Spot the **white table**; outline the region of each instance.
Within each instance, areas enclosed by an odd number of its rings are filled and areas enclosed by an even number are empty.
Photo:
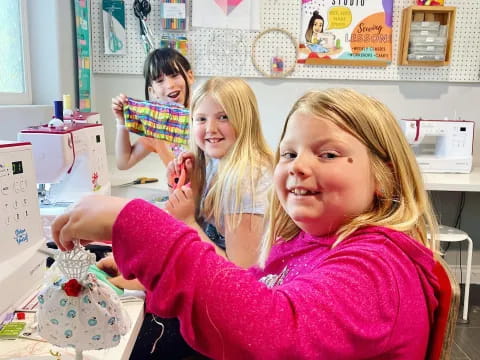
[[[116,167],[115,156],[110,154],[108,158],[110,180],[112,185],[112,195],[127,198],[142,198],[146,200],[151,200],[166,195],[168,192],[168,188],[166,178],[166,169],[157,154],[151,154],[128,170],[120,170]],[[159,181],[155,183],[142,184],[138,185],[120,186],[140,177],[144,177],[157,178]]]
[[[144,315],[144,302],[142,298],[135,301],[122,302],[122,306],[128,314],[132,324],[128,333],[122,337],[118,346],[108,349],[87,351],[83,352],[83,360],[128,360],[140,329]],[[61,353],[61,360],[71,360],[75,359],[75,352],[73,348],[59,348],[48,343],[35,340],[25,339],[20,338],[13,340],[0,340],[0,359],[19,360],[54,360],[54,357],[50,354],[50,350]]]
[[[474,166],[472,172],[468,174],[460,174],[422,173],[426,189],[436,191],[456,191],[475,192],[480,191],[480,164]]]

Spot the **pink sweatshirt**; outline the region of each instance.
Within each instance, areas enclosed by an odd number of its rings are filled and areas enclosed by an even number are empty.
[[[334,236],[316,237],[302,232],[289,242],[282,242],[274,247],[264,270],[257,268],[244,270],[216,255],[212,246],[200,240],[196,232],[149,203],[134,199],[122,210],[113,227],[113,250],[117,264],[127,279],[137,277],[149,291],[149,311],[164,317],[179,317],[183,338],[196,350],[215,359],[424,359],[427,345],[430,326],[437,303],[434,293],[439,285],[432,273],[434,262],[431,251],[404,234],[387,228],[373,227],[359,230],[333,249]]]

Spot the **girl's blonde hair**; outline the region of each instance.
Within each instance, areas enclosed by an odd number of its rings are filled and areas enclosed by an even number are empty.
[[[206,165],[209,160],[205,154],[196,144],[194,136],[190,136],[190,146],[195,156],[196,162],[192,178],[192,188],[197,195],[197,215],[207,218],[213,218],[218,229],[220,219],[225,210],[224,204],[233,204],[233,215],[228,225],[232,227],[238,226],[243,211],[241,207],[242,195],[248,192],[252,194],[255,203],[254,195],[257,181],[263,175],[262,171],[272,171],[273,165],[273,155],[267,144],[262,132],[256,98],[250,86],[243,80],[236,78],[227,78],[213,77],[196,89],[193,95],[191,107],[191,125],[192,129],[196,109],[207,95],[213,97],[221,106],[225,112],[234,130],[236,139],[234,144],[220,161],[217,174],[213,178],[211,186],[204,200],[202,209],[200,209],[201,193],[206,181],[205,174]]]
[[[329,120],[338,127],[357,138],[370,150],[371,169],[379,190],[370,209],[342,226],[336,231],[337,239],[333,246],[335,246],[358,229],[365,226],[383,226],[406,233],[427,247],[435,251],[438,225],[415,158],[395,118],[388,108],[377,100],[348,89],[331,89],[324,91],[311,91],[300,98],[293,106],[285,122],[280,142],[284,137],[289,120],[293,113],[298,112],[310,113],[314,116]],[[270,207],[268,212],[269,224],[268,232],[262,244],[260,264],[264,264],[273,243],[279,238],[289,240],[298,234],[300,230],[282,207],[276,194],[272,190]],[[275,156],[275,164],[279,162],[280,155],[278,147]],[[429,233],[427,238],[427,228]]]

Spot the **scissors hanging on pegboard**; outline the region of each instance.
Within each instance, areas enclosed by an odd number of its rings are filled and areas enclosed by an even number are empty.
[[[147,0],[135,0],[133,6],[135,16],[139,19],[141,40],[142,39],[145,51],[147,54],[154,49],[153,35],[149,28],[147,24],[147,19],[148,15],[151,11],[151,3]]]

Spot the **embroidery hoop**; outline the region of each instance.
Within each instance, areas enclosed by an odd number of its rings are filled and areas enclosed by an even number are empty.
[[[284,29],[277,27],[273,27],[262,31],[255,37],[252,44],[251,59],[254,66],[256,70],[266,77],[273,78],[287,77],[293,72],[296,66],[296,59],[298,59],[298,45],[293,35],[288,31]],[[267,72],[258,64],[257,59],[256,47],[259,40],[266,35],[275,32],[280,33],[286,36],[291,42],[294,48],[295,54],[295,59],[292,65],[281,73],[271,73]]]

